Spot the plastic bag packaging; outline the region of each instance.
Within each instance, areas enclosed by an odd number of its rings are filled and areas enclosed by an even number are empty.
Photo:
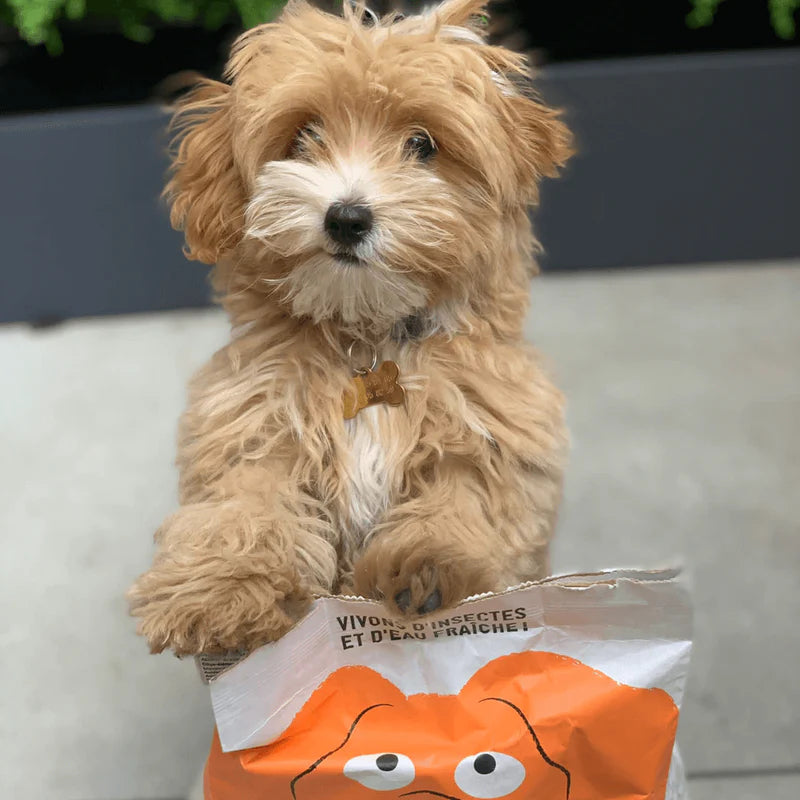
[[[413,621],[389,618],[380,603],[340,597],[317,599],[308,615],[279,642],[261,648],[236,664],[204,657],[197,662],[210,683],[217,728],[203,781],[206,800],[376,800],[401,797],[526,800],[682,800],[688,797],[681,762],[674,743],[691,650],[691,608],[688,592],[676,571],[622,571],[557,577],[502,593],[473,598],[452,609]]]

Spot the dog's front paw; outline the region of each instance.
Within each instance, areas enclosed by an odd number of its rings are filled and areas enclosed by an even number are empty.
[[[430,520],[404,525],[396,530],[387,531],[375,538],[356,565],[354,572],[355,591],[362,595],[382,600],[392,610],[407,616],[419,616],[453,606],[466,597],[498,588],[495,562],[483,547],[475,548],[474,541],[461,535],[461,527],[444,520]]]
[[[284,635],[297,621],[310,601],[310,595],[298,583],[296,576],[272,572],[260,574],[232,575],[196,574],[189,576],[164,567],[157,566],[140,577],[128,593],[131,613],[139,619],[137,631],[146,638],[153,654],[170,648],[177,655],[224,652],[242,649],[248,651]]]

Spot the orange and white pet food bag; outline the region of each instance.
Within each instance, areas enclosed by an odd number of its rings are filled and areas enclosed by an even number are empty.
[[[210,681],[217,729],[205,770],[205,800],[376,800],[412,797],[458,800],[501,798],[508,800],[677,800],[687,797],[681,764],[674,743],[691,648],[691,609],[687,591],[675,572],[618,572],[560,577],[463,602],[458,608],[413,622],[387,617],[380,603],[339,597],[317,599],[308,615],[282,641],[261,648]],[[204,660],[200,669],[214,670],[213,661]]]

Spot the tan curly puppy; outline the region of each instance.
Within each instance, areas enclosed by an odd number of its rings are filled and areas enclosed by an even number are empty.
[[[292,1],[279,21],[244,33],[234,47],[225,83],[206,80],[182,102],[177,114],[178,144],[168,189],[174,224],[185,231],[187,256],[212,264],[215,289],[233,324],[232,340],[194,378],[180,436],[181,506],[158,530],[155,562],[130,591],[132,609],[154,652],[168,647],[181,654],[254,647],[285,634],[315,594],[345,591],[383,599],[392,612],[424,614],[469,595],[543,577],[559,500],[566,443],[561,398],[521,335],[536,244],[527,215],[541,177],[553,174],[569,155],[569,135],[557,115],[534,97],[522,57],[484,42],[484,0],[451,0],[419,16],[380,19],[346,4],[341,18]],[[353,370],[364,376],[359,404]]]

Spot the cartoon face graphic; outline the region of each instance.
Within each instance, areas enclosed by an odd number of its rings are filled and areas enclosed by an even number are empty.
[[[578,661],[549,653],[523,653],[496,659],[477,672],[457,695],[405,695],[382,675],[364,667],[347,667],[334,672],[312,696],[281,738],[269,746],[224,755],[215,737],[206,770],[206,800],[380,800],[384,798],[444,798],[448,800],[622,800],[664,797],[678,715],[677,707],[665,692],[624,686]]]
[[[344,800],[376,800],[380,797],[438,796],[463,800],[470,798],[504,798],[514,800],[530,797],[533,786],[542,798],[565,800],[569,795],[570,772],[548,755],[522,710],[512,702],[497,697],[416,695],[406,699],[391,684],[382,687],[382,695],[389,702],[367,706],[355,718],[339,747],[293,779],[294,796],[299,800],[322,797]]]

